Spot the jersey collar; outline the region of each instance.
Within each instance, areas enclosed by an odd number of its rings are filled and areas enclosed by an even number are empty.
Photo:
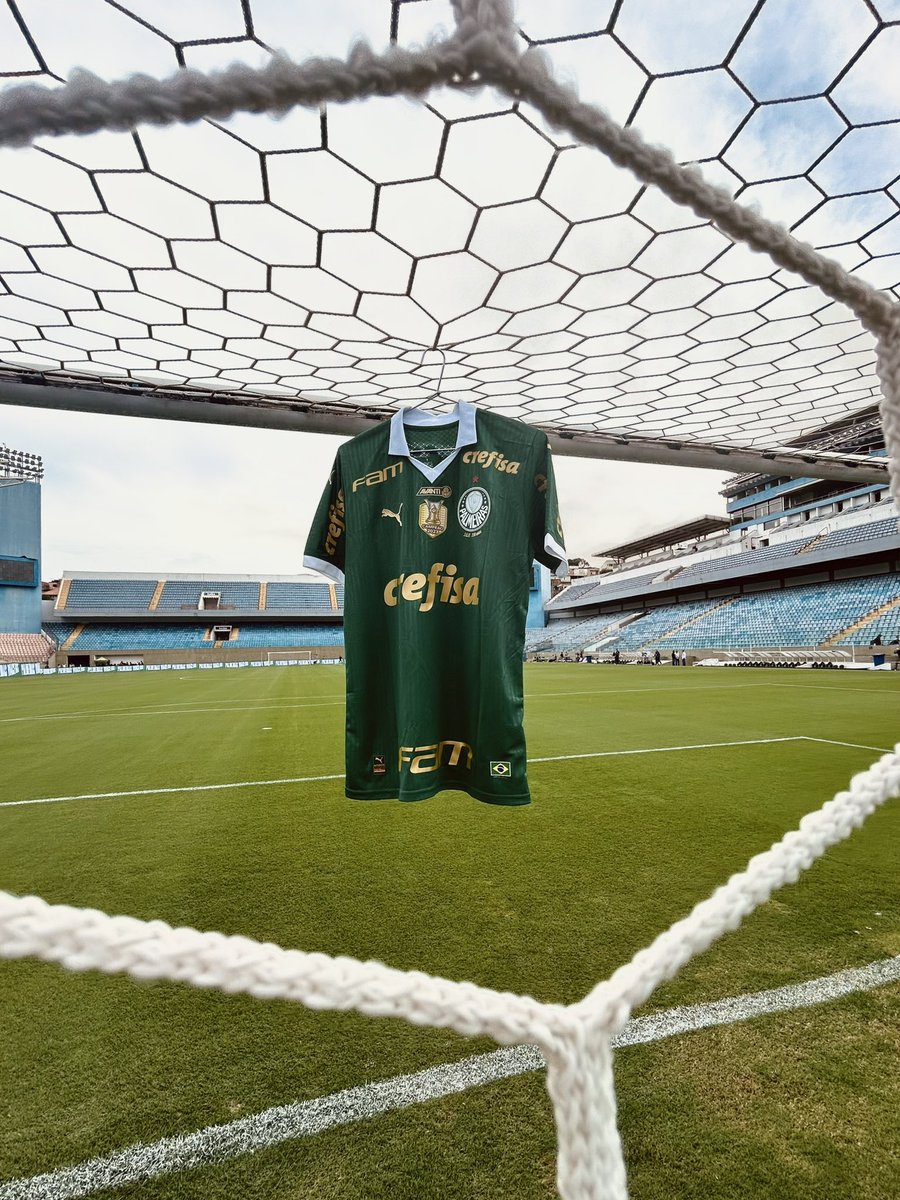
[[[475,406],[460,400],[449,413],[432,413],[412,408],[400,409],[391,418],[389,454],[406,457],[430,482],[434,482],[452,462],[463,447],[477,442]],[[426,426],[438,426],[448,424],[456,420],[458,426],[455,450],[434,468],[423,465],[411,456],[405,432],[405,425]]]

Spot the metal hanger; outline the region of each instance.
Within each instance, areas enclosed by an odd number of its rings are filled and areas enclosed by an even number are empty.
[[[438,400],[444,372],[446,365],[446,355],[444,350],[439,347],[432,347],[435,353],[441,355],[441,368],[436,388],[433,393],[414,404],[405,406],[408,409],[416,409],[427,403]],[[420,369],[424,364],[426,355],[429,351],[428,347],[422,349],[422,356],[420,362]]]
[[[431,348],[441,356],[441,368],[436,389],[433,393],[414,404],[405,406],[405,410],[416,409],[428,402],[432,402],[439,399],[441,385],[446,364],[446,356],[444,350],[438,347]],[[448,454],[452,451],[445,446],[420,446],[415,448],[413,454],[434,453]],[[423,348],[420,367],[424,365],[425,357],[428,352],[428,348]],[[448,412],[452,411],[453,407],[452,401]]]

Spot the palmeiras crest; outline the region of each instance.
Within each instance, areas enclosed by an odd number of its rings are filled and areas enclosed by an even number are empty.
[[[432,538],[436,538],[445,532],[448,526],[448,509],[446,504],[440,500],[434,501],[425,499],[419,504],[418,515],[418,524],[421,530]]]

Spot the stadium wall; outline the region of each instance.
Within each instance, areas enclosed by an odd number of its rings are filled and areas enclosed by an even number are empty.
[[[101,650],[69,654],[57,654],[57,666],[88,666],[101,665],[98,660],[141,662],[145,665],[170,665],[234,662],[253,662],[266,661],[269,655],[289,658],[296,655],[298,649],[308,653],[312,659],[343,660],[344,647],[331,645],[319,647],[244,647],[224,648],[220,646],[207,650],[190,650],[164,649],[144,650],[137,648],[131,651],[118,650],[105,652]]]
[[[545,607],[550,598],[551,590],[551,574],[547,567],[535,562],[532,566],[532,580],[530,589],[526,625],[527,629],[542,628],[547,624],[547,616]]]
[[[40,581],[41,499],[40,485],[36,482],[21,480],[0,480],[0,555],[10,558],[26,558],[35,560],[38,564],[36,583],[30,586],[20,586],[0,583],[0,633],[39,633],[41,629],[41,585]]]

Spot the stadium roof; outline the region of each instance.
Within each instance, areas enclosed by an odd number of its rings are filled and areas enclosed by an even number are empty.
[[[633,541],[596,552],[595,556],[600,556],[624,559],[632,556],[675,545],[694,539],[698,539],[712,533],[728,528],[730,520],[722,517],[707,515],[688,522],[664,529]]]
[[[0,229],[0,402],[208,420],[243,420],[349,433],[401,405],[429,400],[442,373],[442,398],[467,399],[574,438],[579,452],[753,470],[753,456],[871,404],[878,397],[873,336],[840,301],[723,232],[729,221],[682,207],[548,118],[542,99],[474,70],[433,69],[415,101],[395,93],[353,99],[363,87],[335,86],[323,102],[301,86],[274,114],[261,111],[279,80],[347,73],[339,60],[294,68],[274,54],[344,56],[360,36],[401,66],[413,48],[429,44],[430,61],[455,62],[453,10],[444,0],[346,0],[338,5],[270,0],[194,5],[167,0],[79,0],[78,5],[19,3],[0,15]],[[691,6],[607,0],[517,0],[511,53],[540,49],[554,74],[650,144],[662,144],[724,193],[776,222],[894,301],[900,276],[900,102],[891,83],[898,46],[895,1],[786,5],[783,0],[699,0]],[[125,94],[142,112],[105,118],[102,84],[135,72],[148,77]],[[883,466],[844,458],[819,472],[882,479]],[[190,93],[196,79],[210,115],[161,100]],[[80,75],[66,92],[57,86],[76,67],[99,77]],[[807,473],[807,467],[787,456],[785,473]],[[700,444],[739,456],[723,463]]]

